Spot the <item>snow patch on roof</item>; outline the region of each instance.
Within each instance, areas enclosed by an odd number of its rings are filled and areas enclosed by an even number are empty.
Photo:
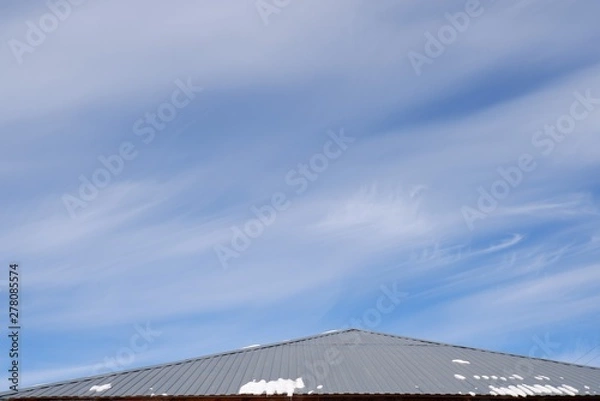
[[[105,391],[111,388],[112,387],[111,383],[106,383],[108,384],[98,385],[94,385],[87,391],[93,391],[100,392]]]
[[[466,379],[465,376],[459,375],[460,374],[455,374],[454,377],[459,380],[464,380]]]
[[[543,385],[537,384],[533,385],[523,384],[518,385],[511,385],[504,387],[498,387],[491,385],[489,386],[490,390],[489,394],[494,395],[509,395],[514,397],[544,394],[553,395],[567,395],[574,396],[578,394],[579,390],[568,385],[564,385],[557,387],[549,385]]]
[[[571,386],[564,384],[558,388],[562,390],[563,391],[574,393],[569,395],[574,395],[580,392],[579,391],[579,390]]]
[[[261,345],[259,344],[253,344],[246,346],[241,349],[246,349],[258,347]]]
[[[295,389],[301,389],[305,387],[304,383],[301,377],[295,380],[278,378],[280,379],[269,381],[261,380],[257,382],[254,380],[243,385],[237,394],[263,395],[261,394],[272,395],[276,394],[279,395],[285,394],[288,396],[292,396]]]
[[[513,385],[510,385],[506,387],[498,387],[491,385],[489,387],[491,391],[489,392],[491,393],[495,393],[501,395],[510,395],[514,397],[516,397],[523,396],[523,397],[527,396],[527,393]]]
[[[470,364],[470,362],[465,360],[457,359],[452,360],[453,363],[462,364]]]

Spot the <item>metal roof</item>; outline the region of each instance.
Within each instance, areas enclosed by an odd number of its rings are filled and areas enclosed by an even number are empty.
[[[172,396],[235,395],[242,393],[267,394],[291,391],[295,394],[339,394],[468,395],[600,395],[600,369],[596,368],[475,349],[353,329],[348,329],[275,344],[249,348],[172,363],[23,389],[9,398],[46,397],[104,397],[166,395]]]

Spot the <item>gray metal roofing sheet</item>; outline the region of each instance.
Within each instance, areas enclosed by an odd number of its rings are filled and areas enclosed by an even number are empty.
[[[302,379],[306,387],[293,390],[295,394],[489,394],[507,392],[513,396],[515,392],[530,393],[552,393],[556,395],[570,392],[580,395],[600,395],[600,369],[450,345],[358,330],[350,329],[269,345],[255,347],[173,363],[51,384],[21,390],[10,398],[83,396],[94,397],[159,395],[236,395],[243,385],[254,380]],[[112,388],[96,393],[90,387],[109,383]]]

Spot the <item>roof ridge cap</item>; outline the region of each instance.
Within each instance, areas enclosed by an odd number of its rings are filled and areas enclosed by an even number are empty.
[[[67,384],[89,381],[102,378],[108,379],[114,377],[125,374],[134,373],[185,364],[207,359],[241,353],[255,351],[261,349],[270,348],[283,345],[308,341],[314,339],[351,331],[356,329],[351,328],[347,329],[341,329],[288,340],[271,343],[249,348],[242,348],[221,352],[217,352],[206,355],[169,362],[156,364],[114,372],[64,380],[56,382],[40,384],[18,390],[20,393]],[[6,392],[0,392],[0,397],[13,394],[13,392],[8,391]]]

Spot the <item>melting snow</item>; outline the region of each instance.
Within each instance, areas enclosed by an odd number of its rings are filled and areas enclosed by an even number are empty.
[[[477,375],[472,376],[477,380],[480,380],[481,377]]]
[[[514,374],[509,378],[512,378],[520,380],[524,380],[524,378],[518,375]]]
[[[93,391],[100,392],[105,391],[111,388],[111,383],[106,383],[108,384],[98,385],[93,385],[89,390],[89,391]]]
[[[523,384],[518,385],[510,385],[506,387],[498,387],[491,385],[489,386],[490,390],[489,394],[494,395],[509,395],[514,397],[518,397],[520,396],[525,397],[529,395],[543,394],[560,395],[569,395],[573,396],[578,394],[579,390],[567,385],[556,387],[549,385],[543,385],[537,384],[533,385]]]
[[[468,361],[457,359],[452,360],[453,363],[462,364],[470,364],[470,362]]]
[[[491,385],[489,387],[491,391],[490,390],[490,395],[493,391],[493,393],[501,395],[510,395],[515,397],[522,396],[526,396],[527,394],[522,390],[513,385],[511,385],[507,387],[498,387]]]
[[[318,384],[317,389],[322,389],[323,387],[323,385],[319,385]]]
[[[574,395],[580,391],[577,389],[568,385],[563,384],[559,389],[563,390],[563,391],[567,390],[575,394],[571,394]]]
[[[454,377],[459,380],[465,380],[466,378],[464,376],[457,374],[455,374]]]
[[[535,395],[536,393],[531,389],[528,386],[524,385],[518,385],[516,386],[519,390],[520,389],[529,395]]]
[[[303,380],[299,378],[295,380],[278,378],[277,380],[269,381],[261,380],[257,382],[254,380],[243,385],[237,394],[245,394],[260,395],[264,393],[267,395],[271,395],[278,394],[278,395],[285,394],[288,396],[292,396],[295,389],[301,389],[305,387]]]
[[[468,393],[472,396],[476,396],[476,393],[472,392],[470,392]]]

